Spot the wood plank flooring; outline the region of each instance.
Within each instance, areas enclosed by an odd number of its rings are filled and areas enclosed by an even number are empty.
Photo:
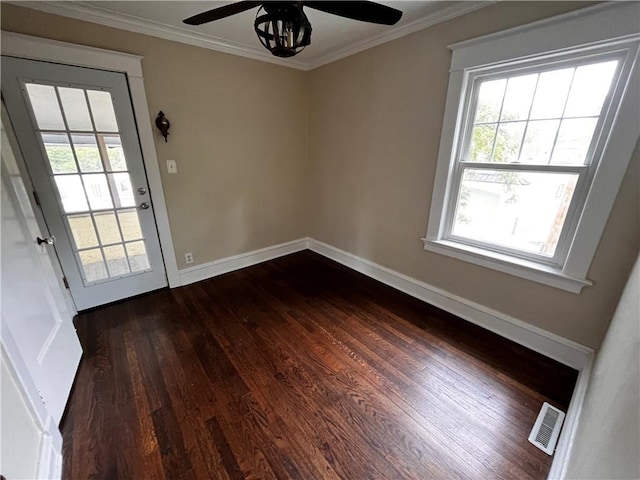
[[[305,251],[175,290],[163,290],[78,315],[76,322],[84,353],[62,427],[64,442],[64,479],[355,479],[539,479],[546,478],[552,459],[526,441],[544,400],[566,411],[577,376],[577,372],[319,256]]]

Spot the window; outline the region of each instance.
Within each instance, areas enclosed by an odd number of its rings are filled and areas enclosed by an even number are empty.
[[[620,32],[607,37],[557,50],[547,47],[555,34],[561,42],[571,35],[571,28],[584,29],[603,16],[620,15],[623,9],[598,7],[581,16],[573,15],[524,28],[527,33],[464,44],[454,51],[444,127],[430,218],[425,245],[426,249],[576,292],[589,283],[586,275],[594,253],[580,251],[598,242],[638,135],[638,121],[622,125],[621,114],[640,116],[637,93],[631,93],[630,83],[637,83],[636,62],[639,36],[619,38]],[[588,199],[608,188],[608,210]],[[515,54],[519,44],[531,54],[524,57]],[[536,39],[542,46],[532,53],[531,41]],[[622,145],[626,158],[616,158]],[[606,179],[611,176],[619,179],[612,183]]]
[[[622,61],[614,57],[594,58],[581,59],[513,71],[498,71],[472,77],[466,130],[456,165],[453,181],[451,217],[446,237],[464,243],[553,264],[560,264],[566,251],[565,244],[573,231],[571,219],[586,193],[584,186],[597,164],[592,156],[610,104],[612,85]]]

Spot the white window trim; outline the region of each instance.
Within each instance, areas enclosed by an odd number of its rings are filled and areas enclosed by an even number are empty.
[[[449,47],[453,52],[442,133],[429,219],[424,245],[426,250],[441,254],[575,293],[579,293],[584,286],[592,284],[587,275],[640,133],[640,82],[638,68],[638,51],[640,44],[640,12],[635,3],[603,4],[505,31],[456,44]],[[603,44],[615,43],[630,49],[632,55],[629,79],[622,93],[622,99],[609,138],[604,142],[605,147],[585,202],[585,206],[568,249],[563,267],[556,267],[454,242],[445,239],[446,210],[454,164],[452,157],[459,140],[456,126],[464,119],[464,98],[470,71],[516,61],[528,61],[543,55],[564,54],[571,50],[597,51]]]

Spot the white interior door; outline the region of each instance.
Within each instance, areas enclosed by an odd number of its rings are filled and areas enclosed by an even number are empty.
[[[82,310],[164,287],[167,281],[129,93],[126,76],[120,73],[13,58],[2,56],[2,89],[7,108],[37,193],[48,227],[77,308]]]
[[[41,234],[19,167],[19,152],[3,107],[2,113],[1,186],[1,305],[3,348],[10,339],[20,358],[13,358],[15,365],[24,365],[24,371],[19,372],[27,383],[32,382],[56,425],[60,421],[81,355],[81,348],[72,323],[73,311],[69,310],[55,274],[54,263],[58,260],[50,257],[44,246],[38,246],[34,239]]]

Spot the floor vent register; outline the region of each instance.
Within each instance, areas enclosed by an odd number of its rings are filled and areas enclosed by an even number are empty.
[[[565,417],[565,413],[545,402],[543,405],[528,439],[531,443],[549,455],[553,454],[561,429]]]

